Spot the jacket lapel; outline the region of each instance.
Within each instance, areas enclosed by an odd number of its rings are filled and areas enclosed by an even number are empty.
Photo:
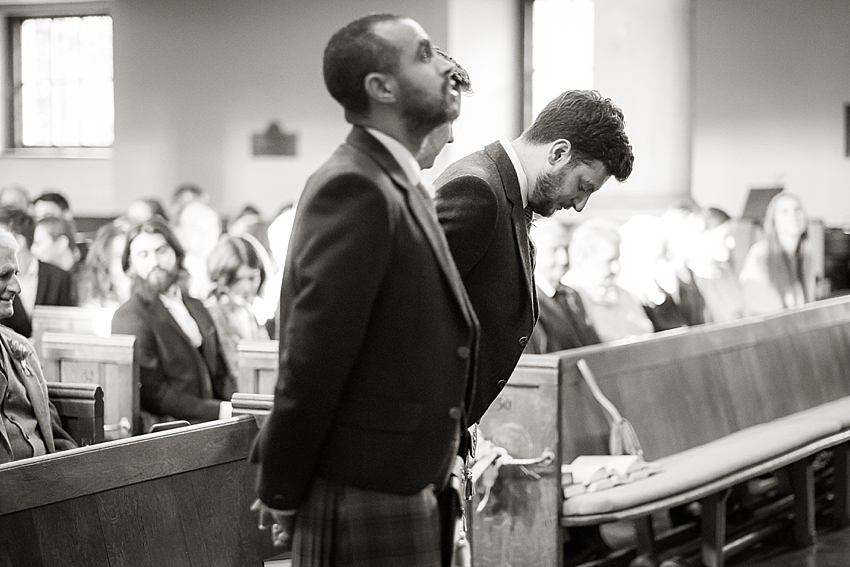
[[[438,262],[448,281],[468,323],[474,327],[477,323],[459,273],[452,257],[443,231],[438,221],[434,207],[424,188],[412,185],[403,171],[389,152],[372,136],[362,128],[354,127],[346,142],[366,153],[384,169],[397,187],[406,194],[409,209],[426,236]]]
[[[485,151],[495,164],[499,173],[505,191],[505,195],[511,207],[511,216],[514,238],[517,248],[522,259],[522,266],[527,288],[528,295],[532,300],[534,318],[537,319],[538,309],[533,273],[533,260],[531,256],[531,243],[526,226],[525,215],[519,183],[516,170],[507,153],[501,143],[497,141],[485,147]]]
[[[13,356],[9,340],[5,333],[0,333],[0,342],[2,342],[2,354],[4,366],[7,370],[7,378],[12,379],[9,375],[14,373],[24,386],[30,400],[32,409],[42,435],[48,453],[55,452],[53,433],[53,429],[48,402],[48,393],[46,383],[43,378],[40,367],[35,358],[32,347],[28,342],[24,345],[29,351],[26,368]]]

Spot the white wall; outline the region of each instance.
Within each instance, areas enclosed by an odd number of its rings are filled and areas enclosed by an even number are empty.
[[[741,214],[748,188],[781,185],[801,195],[809,213],[833,226],[850,222],[850,158],[844,156],[843,106],[850,101],[850,2],[838,0],[695,0],[694,57],[693,196],[705,206],[720,206],[733,214]]]
[[[134,197],[150,194],[167,197],[180,182],[195,182],[210,192],[220,212],[231,213],[247,202],[260,206],[270,218],[281,205],[296,198],[308,177],[343,140],[348,130],[339,105],[326,93],[321,73],[323,49],[332,33],[355,18],[371,12],[393,12],[410,16],[420,22],[436,43],[446,45],[447,3],[406,0],[315,0],[308,2],[272,0],[180,0],[115,0],[116,133],[115,154],[116,205],[125,206]],[[294,157],[255,157],[251,155],[251,135],[264,129],[273,119],[298,136],[298,154]]]

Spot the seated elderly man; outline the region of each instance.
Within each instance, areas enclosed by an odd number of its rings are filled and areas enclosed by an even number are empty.
[[[178,283],[183,271],[184,252],[173,233],[163,221],[156,217],[133,228],[128,235],[122,260],[123,268],[133,281],[133,296],[115,312],[112,323],[112,333],[135,335],[140,358],[141,407],[145,430],[157,422],[184,420],[194,423],[230,416],[230,397],[236,389],[236,382],[225,361],[212,318],[201,302],[185,294]]]
[[[0,464],[72,448],[77,446],[69,434],[62,429],[58,414],[48,398],[47,389],[39,362],[32,348],[24,337],[0,324],[0,401]],[[16,254],[18,246],[15,238],[8,232],[0,231],[0,319],[6,319],[14,313],[13,300],[21,289],[17,278],[18,264]]]

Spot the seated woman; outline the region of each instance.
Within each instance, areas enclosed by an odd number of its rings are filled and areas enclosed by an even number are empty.
[[[801,305],[815,299],[815,281],[813,267],[813,254],[808,238],[808,219],[800,199],[796,195],[782,191],[770,201],[765,216],[763,237],[752,245],[744,260],[739,277],[743,290],[746,314],[763,314]]]
[[[605,342],[654,332],[653,324],[647,316],[639,300],[632,294],[615,283],[620,268],[619,264],[621,237],[616,224],[600,219],[591,219],[579,225],[574,232],[569,247],[569,267],[561,282],[578,292],[588,317],[601,341]]]
[[[99,228],[88,250],[79,275],[78,288],[78,302],[81,307],[95,307],[116,309],[129,299],[131,292],[131,281],[122,268],[122,257],[126,241],[126,235],[123,229],[116,224],[107,224]]]
[[[232,373],[238,372],[238,356],[237,347],[240,340],[257,340],[270,339],[265,327],[259,324],[252,308],[252,304],[265,280],[265,269],[258,253],[252,244],[243,237],[223,236],[209,256],[207,262],[210,279],[213,285],[213,289],[205,304],[215,324],[226,361]]]

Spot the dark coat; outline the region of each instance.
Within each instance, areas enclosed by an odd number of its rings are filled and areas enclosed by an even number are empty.
[[[38,261],[38,278],[35,305],[58,306],[75,306],[76,302],[73,292],[74,288],[70,272],[49,263]],[[2,324],[12,329],[18,333],[28,338],[32,335],[31,319],[32,315],[25,310],[17,294],[14,299],[14,314],[7,319],[3,320]]]
[[[200,349],[193,347],[190,340],[160,300],[142,293],[136,293],[115,312],[112,322],[112,333],[117,334],[134,335],[136,339],[136,350],[139,356],[141,389],[140,400],[142,410],[160,418],[184,419],[192,423],[218,419],[220,400],[229,400],[236,389],[236,379],[229,371],[220,347],[214,323],[206,309],[200,301],[183,294],[184,304],[198,325],[203,341]]]
[[[251,459],[260,462],[259,497],[267,504],[278,509],[294,509],[302,505],[315,476],[340,485],[397,494],[415,494],[431,484],[442,485],[447,480],[465,420],[465,402],[471,392],[477,346],[477,322],[424,188],[413,187],[391,154],[365,130],[355,126],[345,142],[308,181],[297,208],[281,290],[280,363],[273,410],[260,432]]]
[[[538,316],[536,292],[533,276],[533,255],[530,247],[519,183],[514,167],[501,143],[497,142],[450,165],[436,180],[436,208],[454,258],[481,326],[480,361],[470,419],[478,421],[509,379],[529,339]]]

